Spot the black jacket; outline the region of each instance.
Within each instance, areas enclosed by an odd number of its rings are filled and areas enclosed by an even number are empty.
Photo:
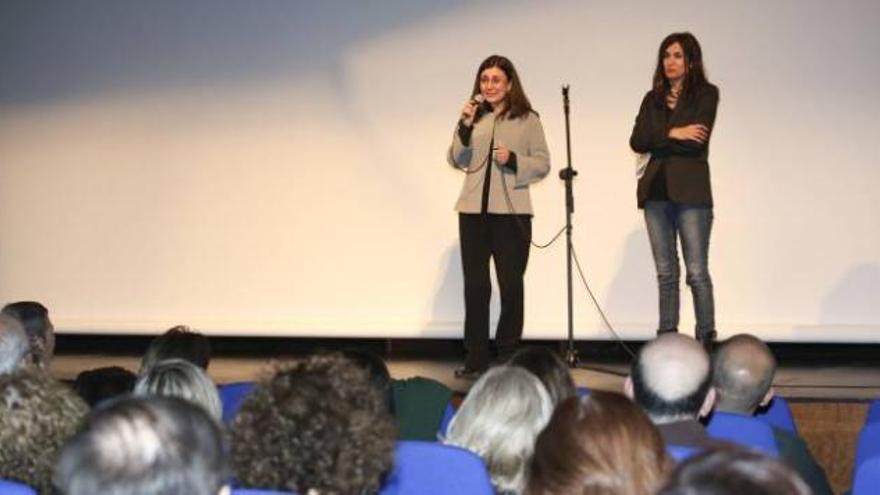
[[[664,166],[668,199],[680,203],[713,206],[708,162],[709,140],[715,119],[719,95],[717,87],[707,84],[679,102],[674,110],[667,109],[664,98],[657,98],[650,91],[643,98],[630,140],[630,146],[637,153],[651,152],[651,159],[643,175],[639,181],[637,190],[638,208],[643,207],[651,189],[651,184],[660,168]],[[710,134],[705,143],[688,140],[677,140],[668,137],[669,128],[701,123],[709,128]]]

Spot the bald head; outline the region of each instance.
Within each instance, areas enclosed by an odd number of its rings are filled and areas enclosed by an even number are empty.
[[[662,335],[642,348],[633,365],[631,378],[634,398],[656,423],[689,418],[697,418],[711,387],[711,366],[709,357],[701,345],[695,339],[675,333]]]
[[[756,337],[748,334],[739,334],[728,339],[717,351],[713,365],[714,382],[718,395],[718,408],[725,411],[752,414],[768,394],[776,368],[775,358],[766,344]]]

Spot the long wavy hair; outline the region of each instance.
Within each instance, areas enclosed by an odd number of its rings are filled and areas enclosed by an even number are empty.
[[[499,55],[491,55],[481,63],[476,73],[471,96],[473,97],[480,94],[480,80],[482,72],[489,68],[497,68],[505,74],[511,84],[510,90],[506,96],[506,107],[500,115],[511,119],[524,117],[534,111],[529,100],[524,91],[518,74],[512,62],[506,57]]]
[[[694,35],[689,32],[678,32],[667,35],[661,43],[658,51],[656,68],[654,74],[652,88],[654,97],[659,101],[664,99],[670,90],[670,83],[665,74],[663,60],[667,48],[677,42],[682,48],[685,60],[685,74],[682,85],[680,98],[687,99],[697,90],[709,83],[705,74],[701,47]]]

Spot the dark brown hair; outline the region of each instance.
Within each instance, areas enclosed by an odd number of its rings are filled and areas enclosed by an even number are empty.
[[[532,373],[540,380],[547,390],[553,402],[554,406],[568,398],[576,395],[576,388],[567,366],[556,353],[545,347],[531,347],[520,350],[512,357],[509,365],[521,367]]]
[[[694,35],[688,32],[671,33],[662,41],[658,51],[657,64],[654,74],[652,87],[655,99],[662,100],[670,89],[670,84],[665,74],[663,61],[666,49],[676,42],[682,47],[686,69],[684,79],[682,83],[681,98],[687,99],[697,90],[708,83],[705,73],[703,62],[701,47]]]
[[[208,337],[184,325],[178,325],[169,329],[164,333],[154,338],[150,343],[142,359],[139,375],[147,374],[152,366],[163,360],[176,358],[189,361],[203,370],[207,370],[211,355],[211,345]]]
[[[591,495],[652,495],[671,465],[660,433],[638,406],[622,395],[610,392],[594,391],[589,397],[582,399],[575,397],[567,399],[558,406],[548,425],[537,438],[527,491],[528,495],[574,494]]]
[[[808,495],[812,492],[792,468],[777,460],[760,453],[737,446],[730,445],[716,447],[689,459],[677,467],[664,487],[658,491],[658,495],[687,495],[696,493],[710,495],[737,495],[741,494],[760,495]]]
[[[511,85],[510,89],[506,97],[506,107],[501,115],[511,119],[524,117],[533,111],[531,104],[524,91],[518,74],[512,62],[506,57],[499,55],[491,55],[482,62],[479,67],[476,74],[471,97],[475,96],[480,93],[480,79],[483,71],[489,68],[497,68],[504,72]]]

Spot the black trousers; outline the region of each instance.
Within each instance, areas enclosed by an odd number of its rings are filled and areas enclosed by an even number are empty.
[[[469,369],[482,370],[487,368],[490,360],[489,337],[489,306],[491,294],[491,283],[489,269],[490,258],[494,259],[501,300],[501,309],[495,339],[499,360],[506,360],[515,352],[522,336],[524,311],[524,295],[523,278],[528,261],[531,236],[531,215],[485,214],[469,214],[459,213],[459,227],[464,283],[465,309],[464,341],[467,354],[465,365]]]

